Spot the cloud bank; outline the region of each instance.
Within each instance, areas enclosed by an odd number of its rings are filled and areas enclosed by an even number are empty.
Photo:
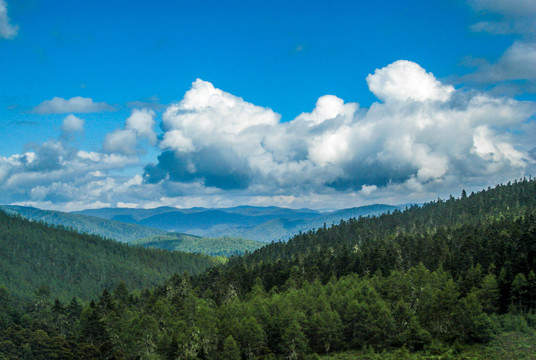
[[[168,106],[162,115],[161,134],[157,136],[154,130],[156,113],[149,109],[133,110],[123,127],[105,135],[100,153],[77,149],[70,136],[40,144],[29,144],[23,154],[0,158],[0,191],[3,203],[18,203],[50,208],[71,209],[116,205],[126,203],[147,207],[167,205],[184,207],[195,206],[230,206],[242,204],[324,208],[349,207],[377,202],[396,203],[428,200],[460,191],[460,187],[478,188],[532,174],[536,168],[534,138],[536,138],[536,103],[495,97],[474,91],[460,90],[443,83],[416,63],[402,60],[375,71],[366,78],[370,90],[379,100],[366,109],[332,95],[321,96],[313,109],[288,122],[281,122],[281,116],[271,109],[255,105],[215,87],[209,82],[197,79],[181,101]],[[69,114],[65,119],[62,128],[64,133],[83,131],[83,121]],[[149,145],[160,151],[154,164],[141,164],[139,156]],[[128,177],[122,170],[128,167],[145,169]]]

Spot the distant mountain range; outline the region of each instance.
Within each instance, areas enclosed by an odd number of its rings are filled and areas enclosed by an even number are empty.
[[[163,207],[152,209],[113,208],[91,209],[80,211],[74,213],[108,219],[172,232],[185,233],[205,237],[221,237],[228,236],[264,242],[285,240],[298,233],[321,227],[325,225],[329,226],[354,217],[377,215],[402,208],[397,206],[378,204],[329,212],[320,212],[309,209],[294,209],[275,207],[263,207],[243,206],[217,209],[201,208],[180,209],[171,207]]]
[[[16,214],[33,221],[38,221],[53,225],[57,225],[83,233],[96,235],[122,242],[130,242],[137,239],[147,237],[166,234],[166,231],[155,228],[151,228],[130,223],[126,223],[101,217],[47,210],[43,210],[31,207],[8,205],[3,205],[0,209],[9,214]]]
[[[164,230],[139,225],[106,218],[87,215],[39,209],[31,207],[15,206],[0,206],[0,210],[10,214],[15,214],[30,220],[63,227],[69,230],[74,230],[80,233],[97,235],[114,240],[144,247],[204,254],[212,256],[229,256],[242,254],[247,251],[251,252],[265,244],[259,242],[227,236],[215,238],[209,238],[179,233],[170,233]]]
[[[151,247],[227,256],[254,250],[262,245],[255,242],[267,243],[273,241],[286,240],[300,232],[306,232],[312,229],[338,224],[342,220],[364,216],[376,215],[407,207],[378,204],[328,212],[321,212],[309,209],[294,209],[275,207],[263,207],[243,206],[228,208],[197,208],[181,209],[170,207],[162,207],[151,209],[113,208],[89,209],[71,213],[39,209],[31,207],[8,205],[0,206],[0,210],[13,214],[18,214],[31,220],[57,225],[83,233],[93,234],[123,242]]]

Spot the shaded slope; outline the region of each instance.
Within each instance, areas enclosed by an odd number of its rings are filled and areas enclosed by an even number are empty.
[[[9,215],[0,210],[0,283],[6,286],[12,294],[18,297],[29,297],[41,284],[49,287],[53,295],[65,299],[77,296],[87,299],[95,297],[105,288],[113,288],[119,281],[123,281],[131,288],[149,287],[163,281],[174,273],[198,273],[215,264],[216,260],[208,256],[134,247],[96,236],[82,234],[30,221],[19,216]]]

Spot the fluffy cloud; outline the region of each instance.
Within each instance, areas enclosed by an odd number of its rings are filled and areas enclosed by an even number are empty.
[[[64,119],[60,136],[40,144],[30,143],[25,146],[25,153],[0,158],[0,203],[11,203],[63,210],[75,210],[103,206],[111,206],[119,201],[132,201],[152,196],[151,186],[143,186],[143,190],[139,189],[143,179],[139,174],[132,177],[117,174],[128,167],[139,166],[140,161],[136,153],[132,154],[119,152],[109,153],[79,150],[76,146],[73,134],[83,130],[84,121],[70,114]],[[142,136],[152,139],[154,134],[148,133],[143,121],[136,119],[126,126],[137,137],[137,129]]]
[[[370,90],[381,100],[364,109],[332,95],[321,96],[311,112],[305,112],[288,122],[281,122],[280,116],[269,108],[257,106],[215,87],[207,81],[196,80],[180,102],[170,105],[162,115],[161,136],[157,138],[154,128],[156,114],[149,110],[133,110],[123,127],[107,135],[101,152],[76,149],[72,136],[65,136],[40,144],[28,144],[24,153],[0,158],[0,202],[69,210],[129,203],[147,207],[163,206],[230,206],[241,204],[326,208],[348,207],[377,202],[392,203],[422,201],[458,192],[463,185],[468,191],[534,173],[536,162],[534,146],[536,104],[472,91],[461,91],[443,83],[417,64],[409,61],[398,61],[371,73],[367,78]],[[140,167],[139,155],[145,145],[159,145],[161,152],[156,163],[146,165],[144,173],[126,176],[122,169]],[[61,127],[64,133],[82,131],[84,121],[69,114]]]
[[[33,112],[40,114],[53,114],[76,113],[90,113],[108,111],[114,110],[113,107],[103,102],[95,102],[90,98],[85,98],[78,96],[67,100],[59,97],[55,97],[50,100],[46,100],[33,109]]]
[[[107,134],[103,146],[104,150],[111,153],[118,153],[126,155],[135,155],[138,151],[137,144],[138,146],[139,139],[147,139],[153,146],[156,142],[156,134],[154,130],[155,121],[154,120],[155,113],[151,110],[144,109],[140,110],[136,109],[132,111],[131,116],[127,119],[125,129],[119,129],[111,133]]]
[[[64,133],[68,134],[76,132],[82,132],[83,130],[84,124],[84,120],[77,117],[71,114],[66,117],[63,121],[61,128]]]
[[[152,144],[156,144],[156,134],[154,131],[154,127],[155,123],[154,118],[155,114],[154,111],[146,109],[136,109],[132,111],[131,116],[127,119],[126,124],[126,129],[134,131],[138,137],[147,139]]]
[[[519,140],[527,135],[525,127],[536,110],[533,103],[504,98],[494,98],[480,93],[456,91],[452,86],[443,84],[417,64],[409,61],[398,61],[367,76],[368,87],[382,102],[375,103],[367,110],[331,95],[321,97],[312,112],[302,114],[290,122],[281,123],[278,115],[270,109],[256,106],[240,98],[215,88],[208,82],[197,80],[179,103],[170,106],[163,115],[164,134],[160,146],[163,151],[156,164],[147,165],[144,176],[146,184],[159,184],[172,191],[173,185],[197,184],[201,189],[230,190],[251,196],[270,194],[295,197],[351,194],[370,197],[379,192],[402,187],[408,191],[427,193],[438,187],[462,183],[489,183],[490,178],[500,181],[525,174],[534,163],[528,147]]]
[[[374,74],[367,77],[367,82],[370,90],[380,99],[387,101],[418,101],[420,102],[429,100],[446,101],[454,90],[453,86],[446,86],[442,84],[430,74],[417,64],[409,61],[400,60],[394,63],[385,68],[376,70]]]
[[[108,171],[120,169],[138,162],[138,158],[80,151],[66,143],[58,140],[51,140],[41,144],[28,145],[28,151],[23,154],[7,157],[0,157],[0,188],[2,192],[2,203],[29,201],[63,203],[75,200],[100,201],[106,197],[107,184],[114,179],[103,177]]]
[[[10,20],[7,13],[7,4],[4,0],[0,0],[0,36],[6,39],[10,39],[14,38],[17,34],[18,30],[18,26],[10,24]]]

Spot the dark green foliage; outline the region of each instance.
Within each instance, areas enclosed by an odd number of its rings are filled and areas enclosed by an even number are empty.
[[[223,344],[223,348],[220,359],[223,360],[241,360],[241,358],[240,351],[236,342],[232,336],[233,335],[229,335],[224,341]]]
[[[85,235],[59,228],[54,228],[42,223],[31,222],[18,216],[8,215],[0,210],[0,283],[4,285],[13,297],[30,298],[38,288],[37,302],[43,302],[50,295],[67,301],[74,296],[86,299],[95,298],[105,287],[114,288],[119,281],[124,281],[129,288],[139,288],[154,285],[163,281],[174,273],[188,271],[193,274],[204,270],[218,262],[208,256],[132,247],[92,235]]]
[[[183,234],[173,233],[174,234],[160,235],[135,240],[132,244],[137,244],[145,247],[163,249],[171,251],[180,251],[192,253],[200,253],[212,256],[218,256],[229,257],[243,254],[246,252],[251,252],[265,245],[266,244],[255,241],[231,237],[213,238],[205,238]]]
[[[489,272],[495,275],[500,289],[501,297],[497,305],[502,312],[506,311],[511,299],[509,284],[519,272],[526,277],[536,264],[536,181],[523,180],[514,184],[504,185],[460,199],[433,202],[420,207],[414,206],[403,212],[396,211],[389,215],[341,221],[339,225],[297,235],[286,243],[273,243],[243,257],[233,259],[225,266],[211,269],[195,280],[201,288],[231,283],[240,296],[250,291],[253,279],[260,277],[266,290],[283,286],[291,276],[293,269],[300,269],[300,275],[293,281],[316,280],[326,282],[333,276],[339,277],[347,274],[356,273],[361,275],[372,274],[378,271],[387,276],[392,270],[406,270],[422,262],[426,268],[434,270],[440,267],[451,274],[455,281],[463,281],[461,291],[465,294]],[[534,293],[530,300],[528,294],[526,301],[536,300]]]
[[[53,287],[38,287],[32,301],[21,307],[13,307],[10,289],[0,289],[0,300],[7,310],[0,310],[0,358],[75,358],[86,348],[89,358],[164,359],[307,359],[320,357],[347,359],[454,358],[467,353],[467,358],[497,358],[498,353],[508,357],[500,346],[510,349],[516,359],[534,351],[536,265],[534,256],[536,240],[535,181],[522,181],[485,192],[388,215],[344,222],[330,229],[325,228],[295,237],[288,245],[276,243],[241,258],[235,258],[200,275],[175,275],[157,287],[130,292],[128,283],[118,283],[112,291],[104,290],[89,304],[79,304],[75,299],[68,304],[52,299]],[[526,348],[511,343],[515,341],[529,342]],[[493,351],[476,344],[487,344]]]

